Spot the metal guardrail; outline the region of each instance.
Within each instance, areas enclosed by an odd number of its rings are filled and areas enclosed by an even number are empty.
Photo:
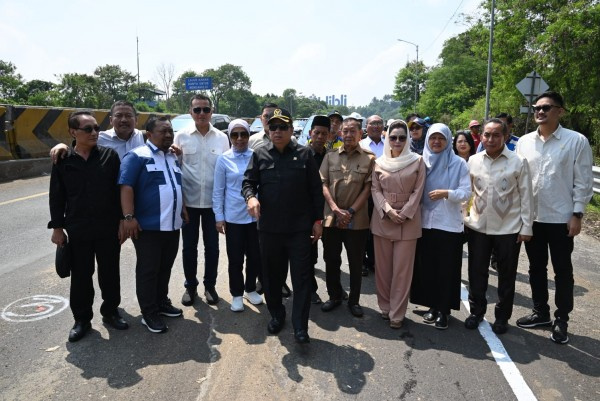
[[[599,194],[600,194],[600,167],[596,166],[593,166],[593,189],[594,193]]]

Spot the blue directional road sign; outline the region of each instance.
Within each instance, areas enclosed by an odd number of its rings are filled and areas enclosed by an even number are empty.
[[[190,91],[199,90],[208,90],[212,89],[212,77],[191,77],[185,79],[185,84],[186,90]]]

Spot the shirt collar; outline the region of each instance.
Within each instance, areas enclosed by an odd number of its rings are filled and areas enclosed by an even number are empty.
[[[550,136],[552,136],[556,137],[557,141],[561,139],[561,134],[562,126],[559,124],[557,128]],[[541,136],[540,130],[539,125],[536,131],[538,138]]]
[[[360,144],[357,144],[356,148],[352,151],[350,152],[346,151],[344,146],[339,147],[338,150],[339,154],[346,153],[349,155],[353,154],[355,152],[362,153],[363,151],[362,146],[361,148]]]

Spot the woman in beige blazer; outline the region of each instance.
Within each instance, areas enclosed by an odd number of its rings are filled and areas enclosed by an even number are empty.
[[[390,125],[384,144],[383,155],[376,160],[373,172],[372,191],[374,209],[371,221],[371,229],[374,239],[375,261],[376,267],[375,271],[378,302],[382,318],[390,320],[390,327],[396,329],[402,326],[407,307],[417,239],[421,236],[421,215],[420,206],[426,171],[420,156],[411,152],[407,143],[408,131],[406,123],[400,119]]]

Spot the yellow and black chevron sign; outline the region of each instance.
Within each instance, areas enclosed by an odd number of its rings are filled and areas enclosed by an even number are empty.
[[[0,110],[0,160],[37,158],[47,157],[51,148],[59,143],[70,144],[72,139],[68,132],[67,120],[70,113],[77,109],[63,108],[55,108],[28,106],[9,106],[1,105]],[[110,110],[91,110],[103,131],[110,128],[109,116]],[[170,118],[175,116],[159,113],[139,113],[137,121],[137,128],[142,129],[150,117],[155,115],[166,116]]]

